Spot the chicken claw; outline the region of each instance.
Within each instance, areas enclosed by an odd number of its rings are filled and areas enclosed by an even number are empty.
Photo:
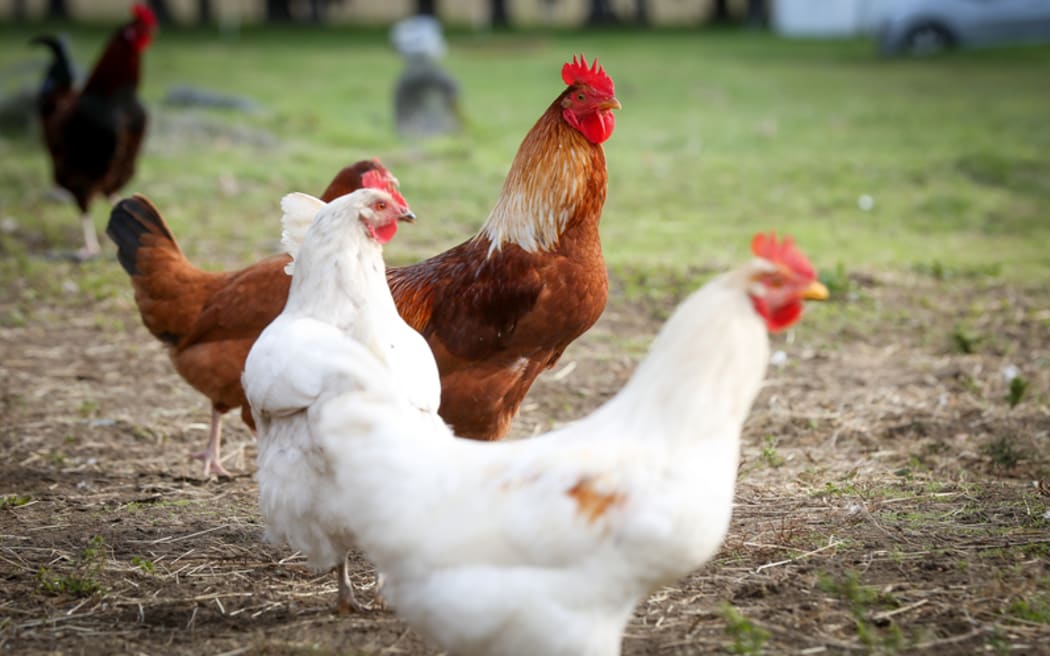
[[[204,451],[191,453],[190,458],[204,461],[203,475],[206,477],[213,475],[232,478],[233,474],[225,468],[220,457],[209,449]]]

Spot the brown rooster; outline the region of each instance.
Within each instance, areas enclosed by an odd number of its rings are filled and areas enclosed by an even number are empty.
[[[207,449],[194,455],[204,461],[204,474],[230,475],[220,460],[222,415],[240,406],[242,419],[254,432],[254,423],[239,380],[248,353],[259,333],[283,310],[291,279],[283,270],[291,258],[284,254],[272,256],[235,272],[207,272],[194,267],[181,251],[169,227],[149,200],[137,195],[121,201],[113,208],[106,232],[118,247],[118,260],[130,276],[142,320],[151,333],[168,346],[170,358],[179,374],[213,403]],[[365,186],[396,190],[397,180],[376,160],[366,160],[345,168],[334,178],[322,197],[328,201]]]
[[[602,144],[615,128],[612,110],[620,108],[611,79],[596,62],[588,68],[584,58],[574,59],[561,70],[567,86],[524,138],[505,181],[501,194],[477,236],[419,264],[388,270],[388,279],[401,316],[426,337],[438,364],[442,388],[440,415],[459,436],[490,441],[503,437],[535,377],[555,364],[566,347],[594,324],[604,309],[607,297],[607,278],[598,229],[607,189],[607,170]]]
[[[38,96],[38,110],[51,160],[54,182],[72,194],[80,211],[85,244],[77,255],[82,258],[93,257],[101,251],[89,210],[94,195],[113,195],[133,176],[136,160],[146,127],[147,114],[135,93],[140,80],[141,54],[150,44],[157,21],[152,11],[146,5],[136,4],[132,8],[133,19],[115,32],[80,93],[74,89],[71,64],[63,43],[52,35],[39,37],[33,40],[52,49],[53,60]]]

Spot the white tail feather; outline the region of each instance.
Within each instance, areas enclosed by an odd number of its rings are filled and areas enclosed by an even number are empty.
[[[288,275],[292,275],[294,268],[294,261],[303,242],[307,232],[319,210],[326,206],[325,202],[308,194],[297,192],[293,192],[284,196],[281,201],[282,217],[282,244],[287,253],[294,259],[286,265],[285,271]]]

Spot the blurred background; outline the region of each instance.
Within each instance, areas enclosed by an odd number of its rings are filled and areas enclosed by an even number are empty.
[[[318,193],[338,168],[360,158],[379,156],[393,169],[423,220],[388,257],[402,262],[432,254],[473,234],[494,202],[520,140],[561,89],[560,66],[576,52],[599,57],[613,78],[623,103],[614,137],[606,144],[611,189],[602,224],[608,263],[630,279],[641,269],[653,281],[725,265],[740,257],[753,230],[774,227],[794,232],[832,268],[979,271],[1020,278],[1045,269],[1048,244],[1045,209],[1050,196],[1050,50],[1042,44],[1050,25],[1050,3],[1031,0],[391,0],[152,0],[162,25],[144,59],[140,94],[150,111],[150,123],[136,176],[123,191],[149,194],[165,212],[190,255],[228,266],[273,251],[278,237],[272,207],[291,188]],[[68,207],[54,200],[32,104],[50,58],[28,39],[47,32],[65,35],[80,76],[90,71],[115,25],[127,19],[127,0],[2,0],[0,4],[0,199],[6,251],[45,252],[75,240],[78,228]],[[438,40],[428,73],[450,115],[420,124],[397,99],[411,98],[412,55],[390,37],[394,24],[417,14],[436,16]],[[100,227],[108,210],[99,202],[92,211]],[[411,32],[404,43],[421,43]]]

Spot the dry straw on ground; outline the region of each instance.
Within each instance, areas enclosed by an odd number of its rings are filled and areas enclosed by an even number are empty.
[[[732,532],[715,562],[652,597],[639,607],[624,642],[626,655],[725,653],[845,654],[850,653],[1050,653],[1050,492],[1047,488],[1050,432],[1050,292],[971,280],[886,275],[842,281],[846,300],[818,309],[793,333],[776,339],[783,353],[747,425]],[[0,402],[5,419],[0,434],[0,570],[4,591],[0,605],[0,651],[11,653],[344,653],[433,654],[389,611],[342,618],[333,614],[334,577],[309,571],[297,555],[262,542],[252,477],[254,445],[235,419],[228,421],[230,464],[243,473],[231,481],[203,481],[186,455],[206,434],[207,405],[174,375],[162,349],[143,330],[129,297],[32,308],[28,321],[7,321],[0,330]],[[605,316],[534,389],[514,429],[521,437],[592,409],[622,384],[671,302],[627,302],[616,292]],[[16,289],[0,299],[0,317],[26,316]],[[1028,383],[1020,402],[1010,407],[1010,366]],[[373,584],[370,566],[358,557],[353,577],[361,589]]]

